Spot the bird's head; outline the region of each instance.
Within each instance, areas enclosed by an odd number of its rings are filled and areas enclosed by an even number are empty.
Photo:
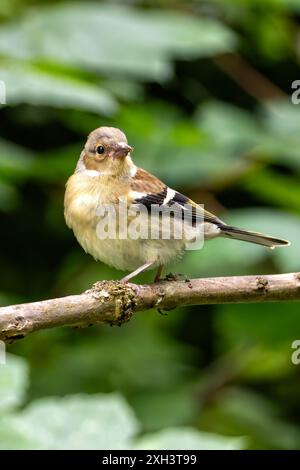
[[[90,133],[80,157],[76,170],[77,171],[88,171],[105,175],[120,176],[128,173],[133,165],[131,160],[130,153],[133,149],[128,143],[126,136],[121,130],[111,127],[100,127]]]

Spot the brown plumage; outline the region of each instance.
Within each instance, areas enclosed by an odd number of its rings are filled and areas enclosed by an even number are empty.
[[[131,187],[132,191],[137,191],[143,193],[160,193],[163,189],[167,187],[163,182],[156,177],[144,170],[140,168],[138,168],[136,173],[132,180]]]

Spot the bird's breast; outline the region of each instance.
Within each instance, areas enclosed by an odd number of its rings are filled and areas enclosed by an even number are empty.
[[[66,186],[65,199],[64,203],[65,209],[65,217],[67,225],[74,229],[74,224],[84,225],[88,224],[94,227],[101,211],[101,207],[105,205],[111,204],[113,205],[118,203],[120,197],[126,193],[127,189],[122,184],[118,184],[114,181],[110,181],[110,177],[96,177],[86,176],[80,173],[76,173],[69,178]]]

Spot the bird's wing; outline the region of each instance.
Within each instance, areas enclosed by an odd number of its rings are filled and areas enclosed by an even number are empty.
[[[152,205],[157,205],[162,212],[169,212],[176,217],[177,216],[181,218],[190,218],[193,225],[194,224],[200,221],[208,222],[218,226],[223,226],[224,224],[219,218],[209,212],[181,193],[168,187],[160,180],[153,175],[142,169],[138,169],[132,181],[129,197],[130,202],[134,204],[140,204],[150,210]]]

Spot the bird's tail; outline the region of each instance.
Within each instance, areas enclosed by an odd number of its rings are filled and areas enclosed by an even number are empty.
[[[256,244],[265,246],[270,248],[274,248],[278,246],[286,246],[290,245],[290,242],[286,240],[275,238],[271,236],[257,232],[250,231],[231,226],[227,225],[224,225],[220,227],[222,235],[226,237],[240,240]]]

